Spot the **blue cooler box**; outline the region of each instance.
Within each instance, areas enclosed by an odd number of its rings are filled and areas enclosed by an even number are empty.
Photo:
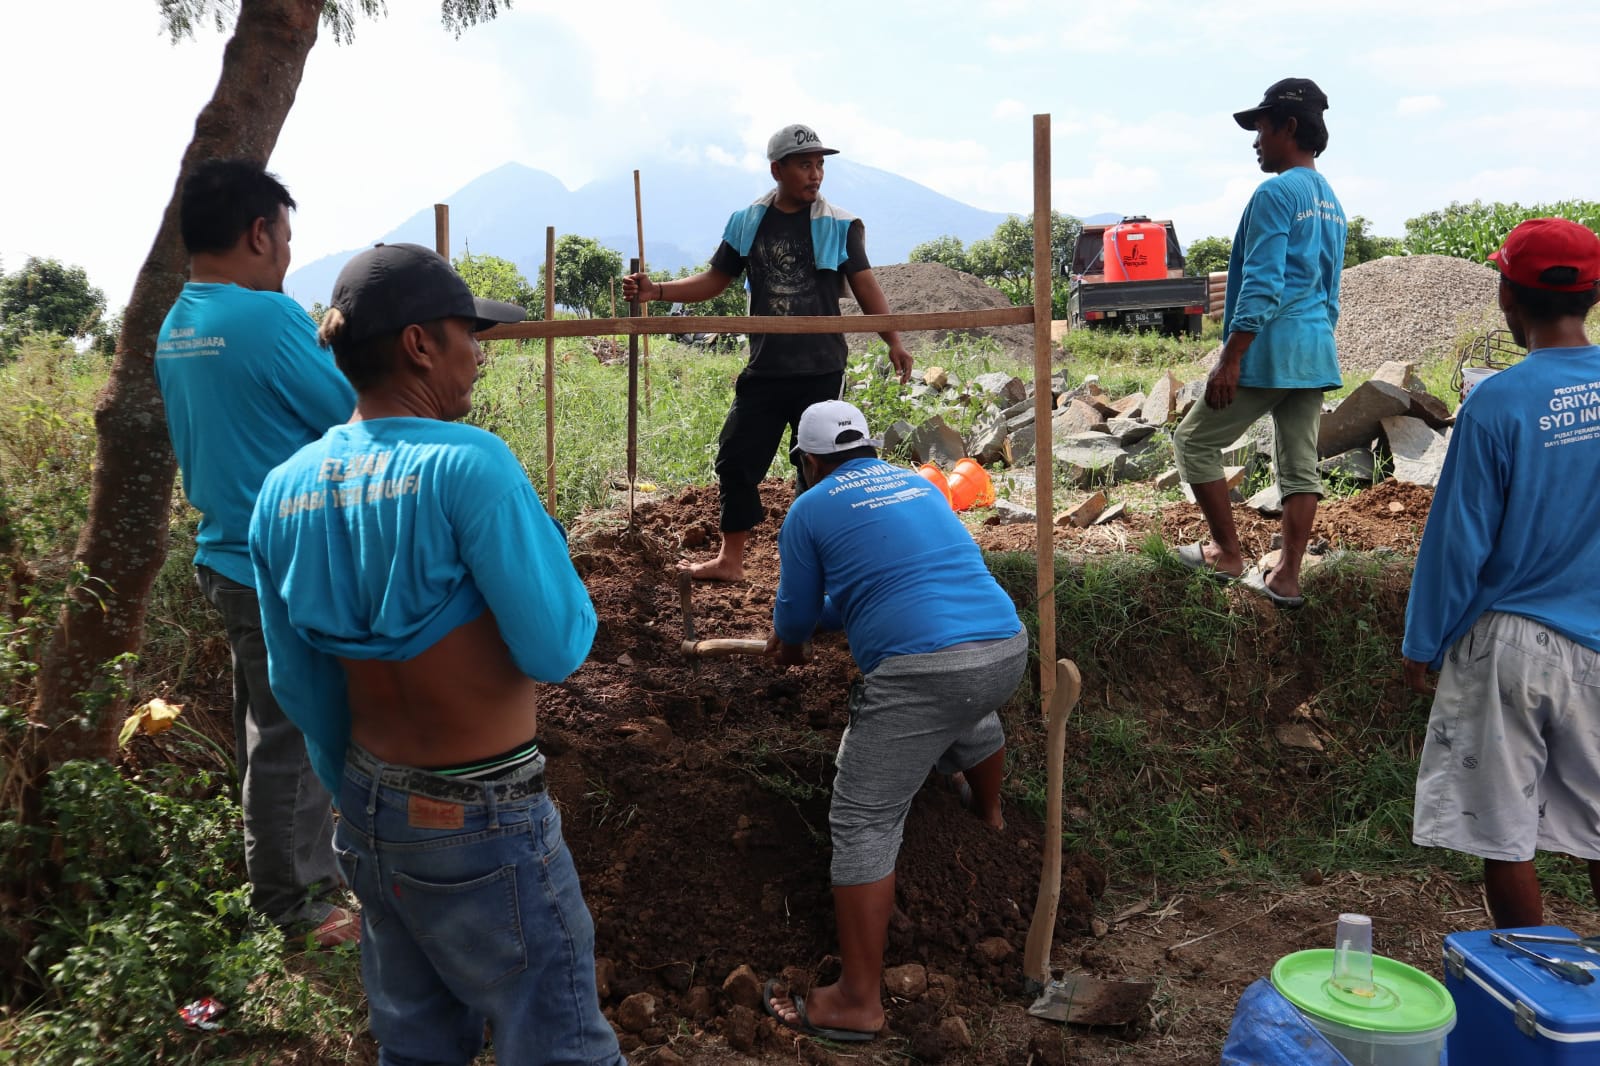
[[[1490,930],[1450,934],[1444,941],[1445,985],[1456,1003],[1457,1024],[1446,1040],[1449,1066],[1591,1066],[1600,1063],[1600,955],[1575,946],[1528,943],[1524,945],[1547,956],[1576,963],[1596,974],[1597,982],[1581,986],[1563,978],[1518,952],[1490,943]],[[1563,927],[1542,927],[1503,931],[1569,937],[1577,935]]]

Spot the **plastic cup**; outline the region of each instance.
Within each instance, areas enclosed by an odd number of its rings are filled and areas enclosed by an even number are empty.
[[[1334,986],[1352,995],[1369,997],[1375,995],[1372,946],[1372,925],[1370,917],[1362,914],[1346,913],[1339,916],[1336,932],[1332,979]]]
[[[1461,397],[1463,401],[1480,382],[1498,372],[1497,368],[1472,366],[1462,368],[1462,380]]]

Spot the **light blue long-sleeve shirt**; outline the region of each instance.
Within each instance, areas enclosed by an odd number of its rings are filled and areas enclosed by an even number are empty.
[[[1519,363],[1480,382],[1460,408],[1419,550],[1407,610],[1403,655],[1438,669],[1446,652],[1486,610],[1514,614],[1537,621],[1585,647],[1600,652],[1600,495],[1594,489],[1600,482],[1600,346],[1535,350]]]
[[[305,736],[314,770],[337,797],[351,725],[346,683],[338,658],[399,661],[416,657],[454,629],[489,610],[518,670],[537,681],[560,682],[584,661],[598,625],[593,605],[568,556],[564,531],[546,512],[518,462],[500,439],[477,427],[422,418],[383,418],[335,427],[271,472],[262,486],[249,531],[274,696]]]
[[[1346,217],[1328,182],[1314,169],[1297,166],[1260,184],[1241,216],[1229,262],[1223,326],[1224,338],[1234,332],[1255,334],[1255,339],[1242,360],[1239,385],[1258,388],[1337,388],[1342,382],[1334,342],[1347,231]]]
[[[979,548],[939,492],[915,472],[875,459],[850,460],[796,498],[779,532],[780,582],[774,605],[774,630],[781,641],[795,645],[809,640],[815,628],[841,622],[857,664],[867,674],[888,656],[932,652],[960,643],[1010,638],[1023,629],[1013,603],[987,570]]]
[[[201,513],[195,561],[242,585],[255,584],[246,538],[256,495],[267,473],[331,426],[350,419],[357,396],[328,353],[318,346],[315,323],[301,306],[283,294],[226,284],[189,282],[161,325],[155,359],[155,372],[186,497]]]

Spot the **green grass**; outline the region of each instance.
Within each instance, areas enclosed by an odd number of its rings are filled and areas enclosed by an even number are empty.
[[[1399,645],[1410,565],[1391,557],[1352,555],[1307,573],[1308,607],[1291,615],[1274,613],[1183,569],[1155,537],[1136,555],[1057,560],[1057,654],[1077,661],[1086,692],[1069,725],[1065,804],[1079,815],[1065,826],[1065,844],[1095,857],[1115,880],[1158,878],[1169,885],[1234,875],[1287,884],[1311,870],[1420,871],[1442,867],[1469,881],[1478,876],[1476,861],[1410,844],[1411,804],[1428,703],[1398,683]],[[990,567],[1023,607],[1024,622],[1036,629],[1034,559],[1023,552],[990,554]],[[1043,813],[1045,786],[1041,755],[1030,744],[1013,746],[1012,791],[1036,816]],[[1030,736],[1039,731],[1036,693],[1023,692],[1009,715],[1008,730]],[[1295,722],[1307,725],[1324,746],[1320,753],[1284,746],[1276,731]],[[1588,884],[1580,871],[1552,879],[1551,888],[1585,898]]]

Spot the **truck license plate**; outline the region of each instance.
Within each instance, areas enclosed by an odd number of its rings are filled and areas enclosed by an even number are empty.
[[[1126,320],[1135,325],[1159,325],[1162,320],[1162,313],[1154,311],[1133,311],[1126,313]]]

